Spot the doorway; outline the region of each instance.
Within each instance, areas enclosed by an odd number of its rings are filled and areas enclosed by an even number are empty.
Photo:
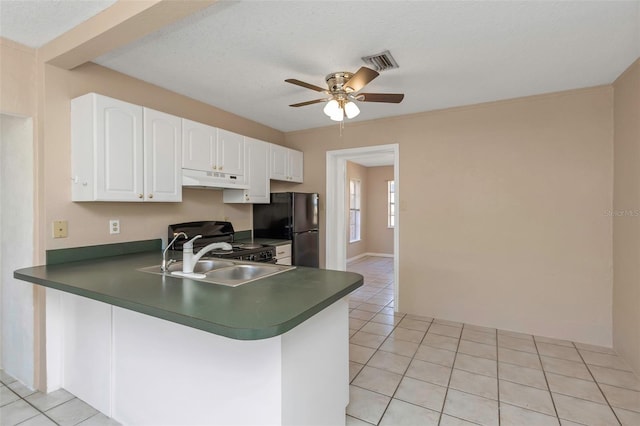
[[[336,232],[326,232],[326,268],[337,270],[346,270],[347,251],[347,228],[349,224],[346,219],[346,212],[348,207],[346,203],[347,173],[347,161],[365,165],[393,165],[395,198],[395,203],[399,206],[400,192],[399,169],[399,144],[388,144],[375,146],[329,151],[326,159],[327,168],[326,207],[326,229],[335,229]],[[394,256],[393,261],[395,311],[400,311],[399,300],[399,241],[400,219],[396,214],[393,239]]]

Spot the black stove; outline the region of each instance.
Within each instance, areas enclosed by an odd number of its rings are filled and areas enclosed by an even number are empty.
[[[173,240],[174,236],[183,231],[189,237],[188,239],[180,238],[174,242],[173,250],[182,251],[184,243],[190,240],[197,235],[202,235],[202,238],[194,240],[194,253],[196,253],[205,246],[215,242],[225,242],[232,245],[232,250],[213,250],[207,253],[204,257],[212,257],[262,262],[275,263],[275,247],[249,243],[238,243],[234,241],[234,236],[235,232],[231,223],[223,221],[198,221],[169,225],[168,230],[168,241]]]

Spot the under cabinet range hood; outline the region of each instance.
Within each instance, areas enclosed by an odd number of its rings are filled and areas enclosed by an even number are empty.
[[[196,170],[183,168],[182,185],[184,187],[209,188],[216,189],[230,188],[239,189],[248,189],[249,185],[245,181],[244,176],[240,175],[229,174],[220,172]]]

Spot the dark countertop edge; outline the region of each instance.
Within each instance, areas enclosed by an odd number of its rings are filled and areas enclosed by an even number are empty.
[[[281,335],[294,328],[314,315],[347,295],[362,285],[362,279],[298,315],[285,322],[269,327],[259,329],[239,328],[232,328],[175,313],[128,301],[85,290],[44,279],[28,275],[15,271],[14,278],[35,284],[84,297],[154,317],[236,340],[261,340]]]

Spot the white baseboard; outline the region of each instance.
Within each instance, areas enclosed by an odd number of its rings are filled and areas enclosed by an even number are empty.
[[[373,253],[367,252],[369,253],[363,253],[353,257],[346,260],[347,263],[369,256],[376,257],[382,257],[393,258],[395,254],[381,253]]]

